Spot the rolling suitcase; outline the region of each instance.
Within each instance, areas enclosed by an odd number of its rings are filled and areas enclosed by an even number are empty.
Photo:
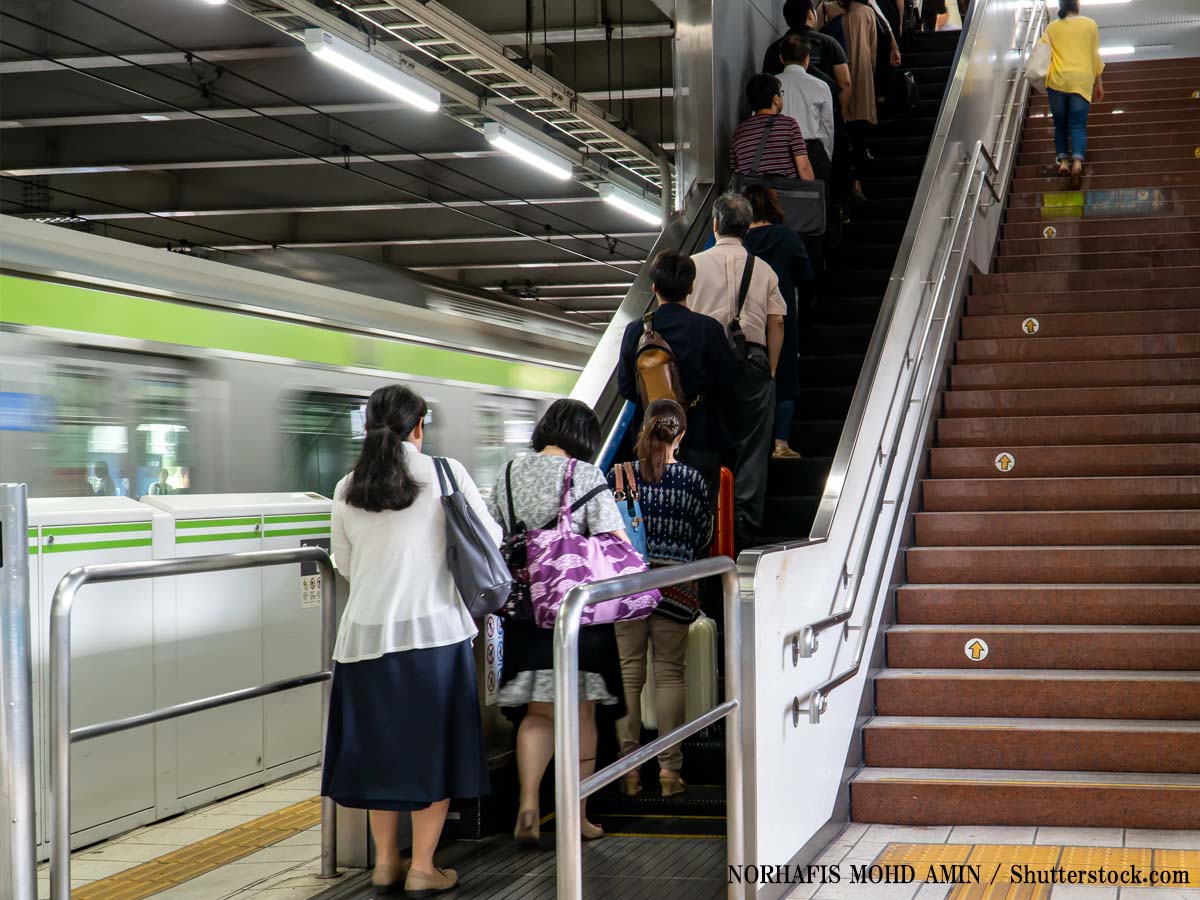
[[[686,648],[686,662],[685,677],[686,691],[685,720],[690,721],[717,705],[717,628],[714,620],[702,614],[689,627]],[[658,729],[654,700],[655,687],[653,661],[653,645],[647,648],[647,679],[641,695],[641,712],[643,727],[653,731]]]

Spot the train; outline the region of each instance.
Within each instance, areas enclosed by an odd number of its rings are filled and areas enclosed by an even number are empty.
[[[0,479],[26,482],[32,497],[298,491],[330,496],[338,480],[353,466],[363,434],[365,399],[377,386],[404,381],[428,399],[427,452],[459,458],[486,491],[505,462],[527,446],[533,426],[548,402],[569,392],[597,342],[598,332],[561,314],[466,293],[449,284],[419,283],[399,271],[356,260],[354,273],[318,254],[222,262],[128,243],[8,216],[0,216]]]

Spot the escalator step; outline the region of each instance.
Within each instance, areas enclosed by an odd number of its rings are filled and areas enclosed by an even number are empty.
[[[840,419],[828,420],[797,420],[793,427],[789,443],[791,447],[804,456],[820,457],[819,456],[833,457],[836,452],[844,422]]]
[[[771,496],[787,497],[818,496],[823,492],[832,463],[832,456],[805,456],[800,459],[772,459],[769,470],[769,478],[773,489]]]
[[[824,386],[817,386],[802,384],[795,398],[796,407],[804,410],[807,417],[826,418],[845,417],[848,413],[855,384]]]
[[[852,385],[856,384],[864,359],[863,354],[840,354],[824,356],[820,355],[802,356],[800,360],[800,380],[802,384],[814,386],[841,385]]]
[[[821,499],[820,494],[811,494],[785,497],[776,495],[769,498],[764,508],[763,532],[773,534],[794,534],[811,525]]]

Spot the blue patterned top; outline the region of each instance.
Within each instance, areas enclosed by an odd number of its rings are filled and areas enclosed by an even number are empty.
[[[637,478],[640,506],[646,526],[648,564],[653,567],[691,562],[710,544],[712,529],[707,484],[699,471],[683,463],[677,462],[666,466],[662,480],[657,484],[649,484],[642,478],[639,463],[633,464]],[[694,621],[699,612],[699,595],[695,582],[663,590],[663,600],[655,613],[686,622]],[[615,486],[615,474],[610,472],[608,477],[610,486]]]

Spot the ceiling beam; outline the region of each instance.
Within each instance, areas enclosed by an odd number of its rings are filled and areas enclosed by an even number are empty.
[[[159,218],[179,219],[268,215],[386,212],[425,210],[437,210],[446,207],[461,209],[492,207],[506,207],[545,206],[603,202],[596,194],[578,197],[554,198],[524,200],[507,198],[492,200],[430,201],[312,206],[279,206],[269,207],[185,210],[86,212],[88,220],[107,221]]]
[[[525,235],[489,235],[430,238],[373,239],[336,241],[314,241],[310,242],[286,240],[276,244],[265,243],[243,244],[211,244],[211,249],[227,251],[262,251],[276,249],[280,246],[295,250],[306,249],[342,249],[392,246],[396,247],[476,244],[520,243],[524,242],[553,243],[568,241],[601,240],[608,238],[654,240],[659,232],[554,234],[552,242],[541,236]]]
[[[567,44],[575,42],[599,42],[607,40],[607,30],[602,24],[575,28],[534,29],[532,36],[533,44]],[[670,37],[674,35],[674,24],[669,22],[642,24],[614,25],[612,37],[615,40]],[[502,33],[494,33],[489,36],[499,44],[522,47],[526,44],[527,34],[524,30]]]
[[[70,71],[60,63],[77,69],[94,70],[126,67],[136,65],[151,66],[187,64],[186,54],[174,51],[164,52],[120,54],[120,58],[113,56],[60,57],[56,60],[35,59],[27,60],[9,60],[0,62],[0,75]],[[304,54],[303,48],[292,46],[262,46],[258,47],[196,50],[194,54],[208,61],[218,63],[276,58],[298,57]]]
[[[614,266],[622,267],[643,265],[647,260],[619,260],[608,263],[596,261],[566,261],[520,262],[473,264],[469,263],[457,264],[446,264],[409,267],[416,271],[428,272],[441,271],[470,270],[525,269],[547,269],[588,267],[592,268]]]

